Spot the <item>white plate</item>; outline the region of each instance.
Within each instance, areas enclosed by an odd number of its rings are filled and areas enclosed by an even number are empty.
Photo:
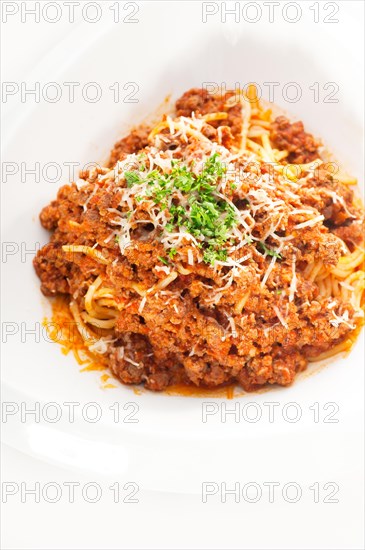
[[[183,91],[206,82],[227,83],[227,88],[252,81],[259,83],[268,99],[268,82],[278,82],[276,103],[303,120],[308,128],[323,139],[357,177],[362,171],[360,89],[350,85],[356,63],[332,26],[310,24],[308,10],[300,24],[221,24],[215,21],[202,24],[200,2],[144,5],[140,9],[138,33],[134,24],[101,24],[91,33],[90,26],[79,28],[47,56],[36,74],[40,82],[98,82],[103,91],[103,100],[89,104],[77,94],[75,102],[26,104],[21,114],[14,114],[12,134],[6,145],[4,160],[44,165],[56,161],[63,169],[62,177],[53,183],[13,177],[3,186],[3,241],[20,250],[5,259],[2,303],[7,331],[13,327],[16,334],[8,336],[3,356],[3,400],[9,402],[32,404],[54,402],[63,407],[62,421],[19,422],[19,413],[9,417],[4,426],[4,440],[16,448],[48,461],[87,471],[136,480],[145,488],[184,492],[200,492],[201,481],[212,480],[296,480],[303,483],[347,479],[350,455],[352,476],[358,475],[361,467],[361,441],[363,410],[363,336],[358,340],[349,357],[336,359],[323,368],[312,366],[315,375],[302,374],[291,388],[276,388],[264,393],[248,394],[236,400],[171,396],[146,392],[136,395],[130,388],[120,385],[115,389],[101,390],[100,373],[80,373],[74,358],[62,356],[58,345],[45,341],[40,324],[49,307],[39,291],[39,282],[32,268],[32,254],[23,253],[47,242],[48,236],[38,223],[38,212],[55,196],[59,186],[68,181],[66,162],[102,161],[115,141],[133,124],[144,119],[171,93],[176,99]],[[133,88],[122,89],[126,82],[137,82],[139,103],[114,102],[110,86],[119,81],[124,95]],[[290,82],[298,82],[303,92],[301,100],[291,104],[284,102],[280,91]],[[103,414],[96,424],[85,421],[80,414],[81,406],[95,401]],[[111,405],[120,402],[122,417],[138,406],[137,423],[114,422]],[[334,89],[324,87],[330,81],[339,86],[338,103],[323,103],[322,98]],[[241,415],[238,423],[230,415],[224,424],[219,415],[223,406],[238,409]],[[79,402],[74,423],[67,421],[65,402]],[[202,421],[202,401],[212,403],[210,411],[219,411]],[[296,423],[283,419],[282,411],[292,415],[297,409],[302,416]],[[321,101],[315,104],[311,88],[318,81]],[[263,414],[257,422],[248,422],[241,414]],[[269,422],[269,403],[275,403],[275,422]],[[323,423],[324,416],[333,411],[337,423]],[[40,340],[29,334],[23,339],[24,329],[35,328]],[[309,407],[318,402],[320,421],[314,423],[314,409]],[[296,408],[286,409],[286,404],[294,402]],[[253,402],[251,410],[243,407]]]

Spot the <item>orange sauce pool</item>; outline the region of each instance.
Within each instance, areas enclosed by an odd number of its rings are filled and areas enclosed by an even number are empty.
[[[223,386],[212,389],[199,387],[196,386],[179,384],[177,385],[169,386],[163,393],[174,396],[180,396],[212,398],[221,398],[232,399],[239,396],[245,393],[243,389],[233,384]]]
[[[45,317],[43,320],[43,325],[46,329],[49,338],[61,346],[61,351],[65,356],[71,352],[80,368],[80,372],[101,371],[100,382],[103,389],[118,387],[108,381],[114,377],[108,369],[108,363],[105,357],[93,353],[89,350],[77,329],[75,322],[69,309],[69,303],[67,299],[63,297],[55,297],[50,300],[52,308],[52,313],[51,318]]]

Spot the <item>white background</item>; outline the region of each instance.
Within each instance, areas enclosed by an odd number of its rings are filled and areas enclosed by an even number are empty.
[[[69,481],[77,481],[82,485],[90,481],[99,483],[103,492],[101,500],[95,504],[88,503],[79,498],[72,505],[64,499],[55,504],[45,502],[37,503],[30,497],[22,504],[17,497],[9,498],[8,503],[2,506],[2,546],[6,549],[81,548],[241,548],[325,548],[338,549],[363,547],[362,518],[363,511],[358,482],[351,474],[351,456],[348,461],[348,472],[341,472],[342,485],[341,489],[346,498],[337,504],[313,503],[310,492],[297,504],[289,504],[278,499],[273,503],[263,502],[252,504],[245,502],[235,503],[232,498],[223,504],[216,498],[203,505],[200,495],[164,493],[140,490],[138,504],[112,503],[110,482],[96,475],[83,475],[39,461],[5,446],[2,455],[2,480],[7,481],[45,484],[51,481],[60,484]],[[2,26],[2,79],[6,81],[25,81],[55,44],[67,37],[81,21],[77,15],[73,25],[62,21],[54,25],[28,22],[24,24],[15,16]],[[343,37],[344,47],[357,49],[362,47],[363,2],[343,2],[341,6],[341,13],[347,21]],[[5,104],[6,128],[9,132],[19,112]],[[242,472],[241,484],[250,479],[249,472]],[[267,462],[275,449],[269,448],[267,452]],[[303,47],[311,37],[306,35],[303,39]],[[305,468],[305,464],[298,464],[298,468]],[[175,29],[170,29],[172,40]],[[264,470],[261,479],[266,479]]]

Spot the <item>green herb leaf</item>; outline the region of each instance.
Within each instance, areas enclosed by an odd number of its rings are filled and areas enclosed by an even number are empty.
[[[138,174],[135,172],[127,171],[123,173],[127,183],[128,188],[129,187],[133,187],[136,183],[140,183],[140,178]]]
[[[280,253],[279,253],[275,250],[267,247],[262,241],[258,242],[258,246],[263,250],[263,252],[269,256],[279,258],[277,259],[282,259],[282,257]]]
[[[164,173],[154,170],[142,178],[135,172],[125,172],[124,176],[129,187],[142,182],[147,183],[147,190],[142,194],[134,197],[139,204],[144,200],[151,200],[162,210],[169,207],[169,219],[165,226],[166,231],[173,232],[182,227],[201,242],[197,245],[202,248],[204,262],[212,264],[217,260],[226,260],[227,252],[223,247],[229,240],[229,231],[237,222],[237,217],[233,207],[217,193],[217,187],[220,179],[226,173],[226,168],[220,160],[218,153],[214,153],[209,158],[198,175],[177,160],[171,161],[171,173]],[[170,257],[176,254],[176,250],[171,249],[169,253]],[[178,203],[182,195],[184,199],[183,205]]]

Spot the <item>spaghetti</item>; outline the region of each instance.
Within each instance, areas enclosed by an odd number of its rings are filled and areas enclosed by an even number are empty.
[[[273,117],[274,107],[266,108],[258,98],[254,85],[245,90],[213,95],[199,88],[188,91],[176,103],[176,113],[167,115],[153,128],[140,127],[116,144],[108,166],[81,173],[78,182],[61,188],[57,198],[40,213],[43,226],[53,231],[50,243],[38,252],[34,262],[45,295],[66,295],[78,331],[89,352],[102,360],[124,384],[144,384],[154,391],[178,384],[214,387],[235,382],[250,391],[267,383],[289,385],[307,363],[348,350],[362,324],[365,286],[362,203],[351,190],[355,180],[326,161],[321,144],[305,131],[301,122],[290,123],[284,116]]]

